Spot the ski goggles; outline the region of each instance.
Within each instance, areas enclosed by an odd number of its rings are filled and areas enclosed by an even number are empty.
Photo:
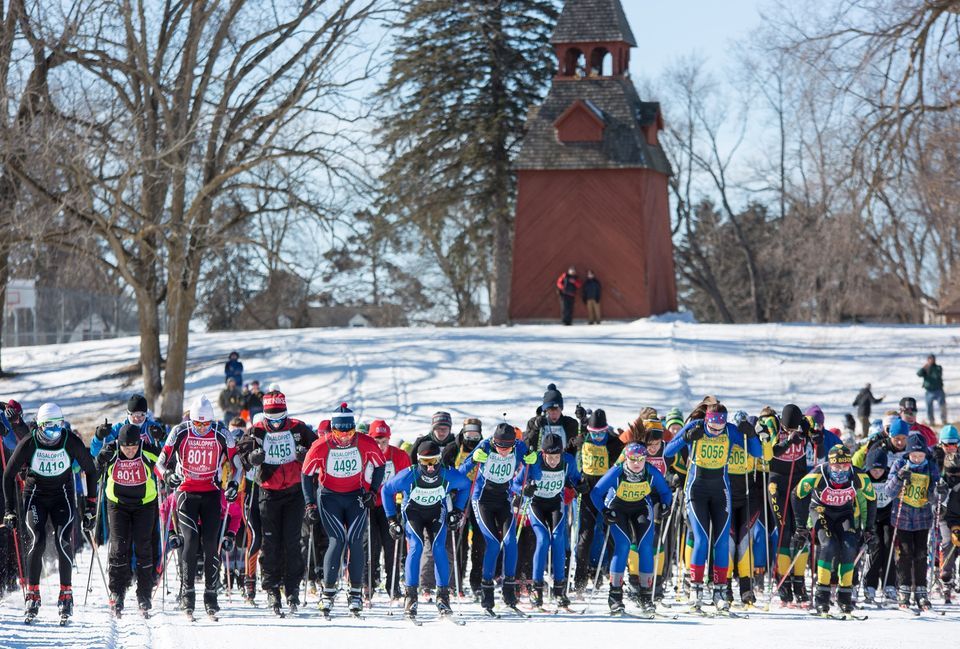
[[[268,413],[266,412],[263,413],[263,417],[267,420],[273,422],[278,422],[282,421],[287,418],[287,411],[284,411]]]
[[[480,432],[470,431],[466,431],[463,436],[464,440],[474,442],[478,442],[482,439],[482,435]]]
[[[147,413],[143,411],[129,412],[128,410],[127,417],[130,423],[137,425],[143,424],[146,421]]]
[[[436,466],[440,461],[440,455],[434,456],[418,456],[418,464],[425,466]]]
[[[191,420],[191,426],[195,434],[200,435],[205,435],[211,430],[213,422],[208,420]]]
[[[38,431],[45,439],[52,440],[58,439],[63,430],[63,420],[49,420],[38,424]]]

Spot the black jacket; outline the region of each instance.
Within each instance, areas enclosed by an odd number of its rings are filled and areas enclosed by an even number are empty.
[[[582,297],[583,301],[594,300],[598,302],[601,300],[601,284],[597,278],[590,278],[585,280],[582,289]]]
[[[870,417],[872,405],[876,403],[880,403],[882,399],[874,397],[870,389],[871,388],[864,387],[857,395],[852,405],[857,407],[858,417]]]
[[[547,425],[547,416],[543,414],[539,414],[529,420],[525,431],[523,434],[523,440],[530,450],[539,450],[543,434],[544,429]],[[557,425],[562,426],[566,439],[565,451],[571,453],[575,453],[576,449],[574,441],[579,431],[579,424],[576,419],[566,415],[561,415]]]

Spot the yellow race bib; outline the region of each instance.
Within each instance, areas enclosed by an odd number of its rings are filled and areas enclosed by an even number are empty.
[[[727,434],[723,434],[713,438],[705,436],[695,442],[695,447],[692,455],[695,465],[707,469],[718,469],[723,467],[727,462],[730,444]]]
[[[744,475],[752,468],[748,460],[748,455],[743,447],[734,445],[730,450],[728,464],[728,473],[736,475]]]
[[[910,506],[919,508],[926,505],[930,479],[929,475],[921,473],[911,473],[910,478],[910,482],[904,486],[903,502]]]
[[[609,467],[609,452],[605,446],[600,446],[588,442],[583,444],[581,451],[582,473],[591,476],[601,476],[605,474]]]
[[[623,479],[618,486],[616,492],[616,496],[620,501],[633,503],[640,501],[650,494],[651,490],[649,482],[645,481],[641,482],[629,482]]]

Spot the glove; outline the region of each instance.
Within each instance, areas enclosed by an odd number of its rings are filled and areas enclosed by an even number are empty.
[[[7,419],[12,423],[20,418],[16,410],[11,407],[7,407],[4,412]]]
[[[87,498],[86,503],[85,510],[83,515],[82,524],[84,530],[90,532],[94,529],[96,522],[96,518],[97,502],[96,498]]]
[[[699,421],[684,432],[683,439],[688,442],[693,442],[702,438],[705,432],[703,422]]]
[[[749,421],[745,420],[738,423],[738,429],[745,438],[749,439],[758,437],[758,432],[756,426],[750,425]]]
[[[298,444],[295,448],[295,454],[297,462],[303,463],[308,450],[307,447]]]
[[[794,432],[788,440],[789,444],[792,445],[801,443],[804,441],[804,437],[803,433],[799,432]]]
[[[231,480],[228,483],[224,491],[224,496],[227,502],[234,502],[237,498],[239,494],[239,484],[235,481]]]
[[[529,453],[523,456],[523,462],[528,465],[531,465],[537,462],[537,456],[538,455],[536,451],[530,451]]]
[[[265,460],[265,453],[264,449],[258,447],[251,451],[248,455],[248,461],[251,466],[259,466],[263,464]]]
[[[183,481],[182,476],[176,473],[175,470],[170,470],[165,474],[164,478],[167,484],[170,489],[175,489],[181,485]]]
[[[575,409],[574,413],[578,421],[582,424],[586,422],[587,416],[587,412],[579,402]]]
[[[372,508],[375,499],[374,494],[370,491],[365,491],[360,492],[362,493],[359,496],[360,503],[363,508],[368,509]]]
[[[671,490],[675,491],[682,485],[683,479],[681,475],[676,473],[670,473],[667,478],[668,485]]]
[[[866,530],[863,534],[863,540],[869,551],[872,553],[876,552],[879,548],[879,539],[876,534],[873,530]]]
[[[950,491],[950,486],[946,483],[941,481],[936,484],[935,490],[938,495],[943,496],[947,495]]]
[[[9,529],[13,530],[17,528],[18,522],[18,518],[15,512],[10,511],[6,513],[3,519],[3,525]]]
[[[591,485],[585,480],[581,480],[578,484],[574,485],[574,489],[575,489],[577,493],[584,495],[588,494],[592,489]]]
[[[516,509],[521,507],[523,499],[522,494],[519,493],[515,493],[512,498],[512,508]]]
[[[792,539],[792,543],[796,546],[801,547],[808,542],[810,537],[810,533],[808,529],[804,527],[797,527],[793,535]]]
[[[183,547],[183,538],[181,535],[174,532],[171,532],[168,538],[167,543],[167,547],[170,549],[175,550],[179,549]]]
[[[103,447],[97,456],[96,461],[99,469],[102,471],[117,452],[118,448],[116,442],[110,442]]]
[[[452,529],[458,529],[462,522],[464,517],[464,513],[460,510],[454,509],[447,514],[447,522],[448,526]]]
[[[399,514],[396,515],[388,520],[388,532],[393,540],[399,540],[403,535],[403,529]]]
[[[482,463],[486,462],[489,456],[487,452],[479,447],[475,449],[472,455],[472,458],[475,463]]]
[[[320,517],[317,505],[312,503],[306,505],[305,510],[305,518],[311,525],[315,525],[320,522]]]
[[[526,497],[532,497],[537,490],[538,486],[536,482],[528,482],[523,488],[522,495]]]
[[[166,436],[166,431],[163,425],[155,423],[148,425],[148,432],[155,442],[159,443],[163,441]]]
[[[602,511],[602,515],[605,522],[609,525],[613,525],[619,522],[618,516],[616,511],[609,508],[604,508]]]
[[[223,539],[221,543],[221,549],[226,552],[231,552],[235,547],[235,534],[231,531],[227,531],[224,535]]]
[[[102,441],[112,433],[112,427],[109,423],[105,422],[105,423],[98,425],[95,431],[95,437]]]
[[[898,472],[898,476],[901,481],[906,482],[910,480],[912,472],[907,466],[903,466]]]

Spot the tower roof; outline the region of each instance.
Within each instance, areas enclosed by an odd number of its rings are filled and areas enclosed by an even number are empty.
[[[636,48],[637,43],[625,15],[620,0],[566,0],[565,4],[552,37],[551,43],[624,42]]]

